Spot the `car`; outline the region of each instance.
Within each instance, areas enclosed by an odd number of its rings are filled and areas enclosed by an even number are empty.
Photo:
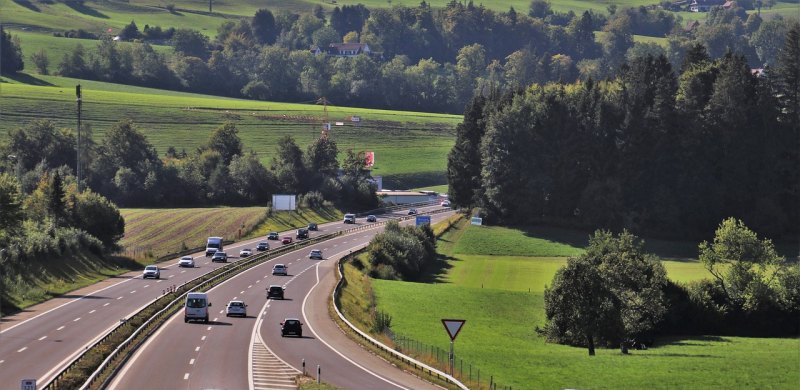
[[[259,251],[265,251],[270,249],[269,243],[265,242],[259,242],[256,247],[256,250]]]
[[[284,299],[284,289],[282,286],[278,285],[270,285],[267,289],[267,299],[276,299],[278,298],[282,300]]]
[[[408,215],[415,215],[417,214],[417,210],[414,208],[410,208],[408,212]]]
[[[313,249],[309,254],[309,258],[312,259],[318,259],[323,260],[322,251],[318,249]]]
[[[295,318],[286,318],[280,323],[281,327],[281,336],[284,337],[288,335],[295,335],[302,338],[302,324],[299,319]]]
[[[247,257],[252,255],[252,250],[248,248],[243,248],[245,249],[240,250],[239,255],[241,257]]]
[[[450,207],[451,205],[449,200],[445,200],[441,202],[441,206],[444,207]]]
[[[223,262],[227,262],[227,253],[222,251],[218,251],[213,254],[213,255],[211,259],[211,262],[216,262],[218,261]]]
[[[282,264],[275,264],[273,267],[272,271],[272,275],[280,275],[287,276],[288,274],[288,268],[286,265]]]
[[[195,267],[195,263],[193,257],[191,256],[184,256],[180,258],[178,265],[180,267]]]
[[[375,222],[377,221],[377,217],[374,215],[369,215],[366,217],[366,221],[369,222]]]
[[[239,300],[231,300],[228,304],[226,308],[226,317],[234,316],[238,316],[247,317],[246,309],[247,305],[243,301]]]
[[[301,228],[297,230],[296,237],[298,239],[305,239],[309,237],[309,233],[308,229],[302,228]]]
[[[143,275],[142,278],[145,279],[151,277],[156,279],[160,279],[160,271],[157,265],[147,265],[143,271]]]
[[[288,236],[284,236],[281,241],[283,245],[287,244],[291,244],[292,242],[292,237]]]
[[[311,231],[317,231],[318,229],[318,225],[315,223],[309,223],[307,227],[308,230]]]
[[[268,240],[278,240],[279,238],[279,234],[276,232],[270,232],[267,237]]]
[[[348,213],[344,215],[343,219],[343,223],[346,224],[355,224],[356,222],[356,215],[351,213]]]

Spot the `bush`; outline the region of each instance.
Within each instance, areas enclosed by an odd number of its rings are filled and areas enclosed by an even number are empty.
[[[303,208],[320,209],[325,207],[325,200],[321,192],[317,191],[313,191],[302,195],[300,195],[299,206]]]

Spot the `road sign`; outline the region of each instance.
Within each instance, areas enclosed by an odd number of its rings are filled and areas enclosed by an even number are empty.
[[[420,226],[426,224],[430,225],[431,223],[431,216],[425,215],[423,216],[416,216],[415,224],[416,226]]]
[[[471,224],[474,225],[478,225],[478,226],[482,225],[482,218],[478,217],[472,217],[471,220]]]
[[[36,379],[23,379],[21,382],[21,389],[24,390],[36,390]]]
[[[464,324],[466,320],[448,319],[441,319],[442,322],[452,341],[454,341]]]

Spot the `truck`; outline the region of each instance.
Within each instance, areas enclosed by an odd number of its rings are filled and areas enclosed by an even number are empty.
[[[211,256],[218,251],[223,251],[223,237],[209,237],[207,241],[206,250],[205,256],[207,257]]]

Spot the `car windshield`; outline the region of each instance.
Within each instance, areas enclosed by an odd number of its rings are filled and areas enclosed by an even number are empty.
[[[239,302],[230,302],[229,306],[230,305],[232,307],[238,307],[243,306],[243,303]]]
[[[189,298],[187,301],[187,307],[192,308],[201,308],[205,307],[205,299],[199,298]]]
[[[285,321],[285,324],[288,325],[295,325],[299,324],[299,321],[293,320],[292,320]]]
[[[157,270],[157,267],[155,266],[147,266],[145,269],[149,271],[152,271]]]

